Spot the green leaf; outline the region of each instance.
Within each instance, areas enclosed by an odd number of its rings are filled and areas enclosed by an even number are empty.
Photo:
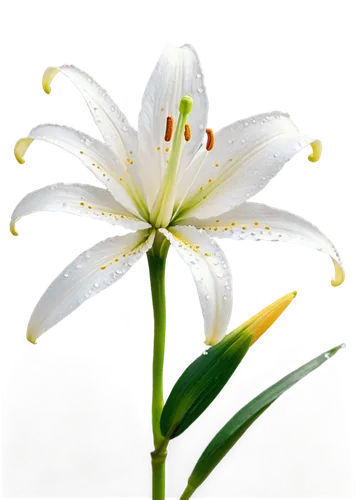
[[[280,396],[287,390],[334,355],[346,345],[342,344],[322,354],[288,375],[264,391],[235,414],[217,434],[209,444],[199,459],[188,481],[188,485],[180,500],[186,500],[191,497],[194,491],[198,488],[244,433],[267,408]]]
[[[106,389],[107,385],[89,364],[72,359],[59,359],[48,362],[36,354],[24,356],[21,366],[13,371],[3,406],[4,422],[2,449],[4,460],[4,489],[7,496],[35,496],[39,498],[51,498],[71,495],[81,498],[108,496],[130,498],[131,494],[126,483],[132,480],[134,471],[142,467],[147,445],[142,428],[138,421],[137,411],[126,398],[115,399]]]
[[[252,334],[242,335],[238,334],[229,340],[226,338],[215,346],[208,349],[187,368],[178,380],[173,388],[163,409],[160,426],[162,433],[167,439],[171,439],[179,435],[185,430],[200,416],[216,397],[230,378],[250,347]]]

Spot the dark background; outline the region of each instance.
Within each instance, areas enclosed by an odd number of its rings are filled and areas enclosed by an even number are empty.
[[[296,288],[304,287],[304,297],[297,305],[297,310],[249,357],[249,361],[235,376],[213,406],[180,440],[173,444],[177,474],[184,475],[210,435],[210,430],[229,409],[239,390],[253,381],[265,382],[267,374],[283,352],[293,347],[296,363],[336,342],[336,335],[351,335],[355,324],[352,289],[346,287],[343,295],[328,295],[328,266],[320,264],[319,256],[305,257],[303,249],[243,249],[233,250],[232,262],[241,266],[240,297],[242,311],[255,311],[257,303],[263,303],[265,296],[279,295],[283,283]],[[296,119],[305,119],[305,127],[312,127],[313,135],[329,135],[329,169],[305,168],[303,160],[297,160],[297,166],[265,195],[266,200],[288,199],[288,207],[304,207],[305,213],[320,216],[321,224],[329,223],[329,231],[335,231],[337,240],[344,239],[344,254],[352,255],[352,197],[344,197],[345,191],[348,187],[341,155],[341,132],[331,114],[336,106],[334,94],[328,94],[329,78],[318,80],[292,79],[290,62],[282,72],[271,71],[263,56],[261,64],[251,64],[236,47],[197,33],[177,32],[177,39],[200,39],[201,47],[208,48],[209,64],[208,78],[216,80],[216,119],[230,120],[232,111],[255,112],[257,102],[292,102],[297,104]],[[60,329],[40,351],[45,355],[66,354],[92,364],[112,385],[111,394],[128,396],[143,418],[144,396],[144,359],[149,359],[149,354],[144,351],[144,337],[152,335],[146,273],[136,273],[136,280],[128,280],[128,288],[114,289],[103,305],[90,305],[79,321],[73,321],[71,329]],[[0,386],[5,392],[9,369],[23,354],[24,303],[33,303],[31,288],[35,288],[53,272],[82,240],[95,240],[97,231],[103,230],[99,224],[72,225],[70,217],[55,216],[46,218],[34,216],[31,224],[26,224],[25,239],[17,241],[10,239],[4,227],[1,234],[2,328],[0,368]],[[7,135],[15,136],[24,119],[52,120],[79,119],[81,128],[88,127],[88,114],[80,110],[80,98],[72,96],[72,91],[59,80],[56,84],[57,104],[53,105],[40,104],[40,88],[32,88],[32,80],[39,78],[40,65],[47,62],[48,54],[36,50],[23,64],[18,92],[7,96],[7,117],[2,136],[3,178],[1,185],[1,214],[8,214],[8,199],[18,199],[24,191],[24,184],[40,184],[40,175],[69,176],[81,173],[60,152],[52,153],[33,152],[31,168],[6,169]],[[169,383],[200,348],[200,318],[192,319],[192,282],[184,280],[183,266],[176,264],[173,252],[169,264]],[[152,63],[152,48],[159,45],[159,30],[140,47],[128,45],[123,51],[94,53],[86,51],[86,46],[80,47],[81,62],[88,63],[89,71],[105,71],[105,78],[113,81],[112,92],[134,112],[137,108],[135,81],[144,78],[143,63]],[[337,356],[336,365],[341,382],[339,388],[345,410],[347,432],[351,432],[354,390],[351,352]],[[230,486],[233,476],[223,468],[210,483],[202,489],[201,498],[219,497],[223,489]]]

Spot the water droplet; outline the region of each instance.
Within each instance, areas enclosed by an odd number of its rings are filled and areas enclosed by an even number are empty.
[[[278,155],[278,153],[274,153],[273,157],[274,155],[275,159]]]
[[[224,295],[223,298],[225,301],[226,301],[228,297],[226,296],[228,295]]]
[[[196,78],[201,78],[202,76],[199,72],[196,76]]]
[[[341,348],[346,348],[346,344],[344,343],[342,343],[341,346]]]
[[[209,354],[207,353],[209,352],[205,351],[201,354],[205,356]]]
[[[66,278],[70,275],[68,274],[70,273],[66,272],[62,275]]]
[[[324,355],[326,359],[328,359],[333,355],[329,352],[326,352]]]
[[[197,92],[201,94],[202,93],[204,92],[204,89],[201,87],[200,86],[197,90]]]
[[[53,191],[55,190],[55,186],[50,186],[50,190]]]
[[[204,129],[204,125],[202,124],[200,124],[199,127],[200,130],[203,130]]]
[[[99,283],[95,283],[94,286],[94,287],[98,289],[100,286],[100,284]]]
[[[206,300],[210,300],[210,295],[208,294],[206,294],[205,297]]]
[[[247,141],[244,139],[242,139],[241,142],[243,144]]]
[[[224,275],[222,274],[224,273],[218,272],[217,271],[216,276],[219,278],[223,278]]]
[[[246,127],[250,124],[248,122],[245,122],[244,126]]]
[[[78,264],[74,267],[78,268],[76,269],[80,269],[84,266],[82,264]]]
[[[110,109],[113,113],[114,112],[116,108],[115,107],[113,104]]]

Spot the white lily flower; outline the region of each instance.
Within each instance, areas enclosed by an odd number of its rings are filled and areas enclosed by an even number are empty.
[[[57,145],[78,157],[104,185],[105,189],[81,184],[58,184],[41,189],[26,196],[14,210],[10,225],[12,233],[16,235],[15,223],[23,216],[39,211],[60,211],[94,218],[137,231],[131,234],[107,239],[78,256],[54,281],[37,304],[29,322],[27,338],[32,342],[87,300],[120,279],[140,257],[153,248],[154,242],[166,238],[191,269],[197,288],[204,318],[206,343],[213,346],[226,334],[232,308],[232,276],[224,253],[211,237],[295,242],[325,252],[332,258],[335,268],[334,287],[344,281],[344,273],[340,258],[333,244],[311,223],[290,213],[246,200],[261,190],[297,152],[311,144],[310,161],[317,161],[321,153],[321,143],[300,133],[286,113],[271,112],[235,122],[214,135],[211,129],[207,129],[208,100],[198,55],[190,45],[179,48],[166,46],[145,89],[137,132],[105,91],[87,74],[72,66],[50,67],[44,72],[43,89],[50,94],[52,79],[60,72],[72,81],[84,98],[103,137],[104,143],[68,127],[48,124],[35,127],[26,138],[20,139],[15,146],[15,156],[20,163],[24,162],[23,156],[33,140],[38,139]]]

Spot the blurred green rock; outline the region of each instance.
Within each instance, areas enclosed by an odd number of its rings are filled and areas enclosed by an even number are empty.
[[[3,439],[2,444],[4,497],[46,498],[67,497],[104,498],[134,498],[125,486],[132,478],[135,471],[142,466],[148,454],[148,442],[138,421],[136,409],[123,396],[119,401],[106,391],[107,386],[91,366],[83,362],[67,358],[44,362],[39,355],[25,355],[29,366],[13,372],[3,406]]]

